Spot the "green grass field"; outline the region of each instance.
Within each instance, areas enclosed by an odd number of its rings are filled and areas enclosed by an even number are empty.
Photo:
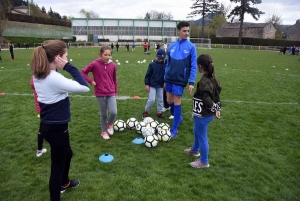
[[[70,129],[71,144],[74,153],[69,178],[78,178],[81,182],[80,186],[62,194],[62,200],[81,201],[101,200],[106,201],[145,201],[226,200],[230,201],[247,200],[300,200],[300,131],[300,87],[300,56],[279,56],[277,52],[221,49],[199,49],[197,54],[208,53],[213,57],[216,73],[222,85],[221,99],[223,106],[220,120],[213,120],[209,127],[210,157],[210,169],[193,169],[188,164],[196,158],[184,154],[183,149],[192,145],[193,140],[191,110],[192,96],[185,93],[182,101],[184,122],[180,127],[178,136],[167,143],[160,143],[154,150],[130,142],[139,135],[134,131],[115,133],[110,141],[104,141],[100,136],[99,110],[93,91],[83,94],[70,94],[72,118]],[[50,172],[50,149],[47,141],[43,144],[49,151],[41,157],[36,159],[35,153],[37,148],[37,132],[39,125],[39,120],[36,116],[32,89],[29,84],[31,73],[29,66],[33,49],[28,50],[15,50],[15,61],[10,61],[8,50],[1,52],[4,62],[0,62],[0,92],[6,92],[5,96],[0,96],[0,201],[32,201],[49,200],[48,183]],[[118,119],[126,120],[132,116],[140,120],[147,98],[143,82],[149,61],[155,57],[153,50],[151,55],[144,55],[140,47],[134,52],[125,52],[125,47],[120,47],[120,53],[113,53],[113,60],[118,59],[122,64],[118,66],[119,96],[127,96],[131,98],[118,100]],[[69,58],[76,67],[81,69],[98,57],[98,48],[75,48],[69,50]],[[106,164],[99,162],[98,157],[104,153],[110,153],[116,158],[112,163]],[[138,64],[137,60],[147,59],[147,64]],[[149,113],[155,118],[155,105]],[[137,100],[131,99],[135,94],[143,98]],[[168,119],[163,121],[158,118],[159,122],[173,123]],[[129,64],[125,64],[125,60],[129,60]],[[66,76],[70,76],[60,70]],[[199,73],[197,79],[201,79]]]

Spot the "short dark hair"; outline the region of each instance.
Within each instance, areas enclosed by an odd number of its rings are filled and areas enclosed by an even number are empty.
[[[182,27],[189,27],[190,26],[189,22],[185,21],[182,21],[178,23],[177,26],[177,30],[181,30]]]

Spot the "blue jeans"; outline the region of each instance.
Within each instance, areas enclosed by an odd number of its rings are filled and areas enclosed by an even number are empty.
[[[202,117],[198,117],[194,116],[194,143],[192,147],[192,150],[196,152],[199,150],[201,155],[200,156],[200,161],[203,163],[208,163],[208,160],[209,146],[207,134],[208,126],[209,122],[213,120],[214,116]]]
[[[162,113],[163,105],[163,88],[158,88],[150,87],[149,96],[148,100],[145,107],[145,111],[149,111],[155,102],[156,97],[157,99],[157,113]]]

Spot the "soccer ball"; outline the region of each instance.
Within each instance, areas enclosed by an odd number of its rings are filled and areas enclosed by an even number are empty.
[[[116,120],[113,126],[114,128],[114,130],[119,131],[124,131],[126,127],[126,123],[122,120]]]
[[[149,117],[145,117],[143,121],[147,124],[145,125],[147,125],[155,120],[152,119],[154,118]]]
[[[139,60],[137,63],[141,63]]]
[[[146,136],[144,139],[145,146],[151,148],[156,147],[158,144],[158,137],[155,135],[149,135],[151,136]]]
[[[171,138],[171,134],[169,129],[165,130],[167,129],[161,129],[158,133],[158,139],[161,141],[169,141]]]
[[[145,122],[141,121],[143,122],[138,122],[136,126],[136,129],[137,133],[142,134],[142,130],[145,126],[146,128],[146,126]]]
[[[145,126],[147,127],[143,127],[142,130],[142,134],[144,137],[152,135],[154,135],[155,132],[153,128],[149,126]]]
[[[115,61],[118,62],[118,60]]]
[[[128,61],[125,62],[128,63]]]
[[[151,125],[149,126],[152,127],[156,132],[156,129],[159,124],[159,122],[155,120],[151,122],[147,125]]]
[[[157,126],[156,130],[157,128],[157,132],[158,132],[163,129],[165,130],[169,130],[170,128],[170,126],[166,123],[161,123]]]
[[[122,65],[119,63],[117,63],[117,65]]]
[[[135,128],[138,123],[138,121],[134,118],[129,118],[126,123],[128,129],[135,129]]]

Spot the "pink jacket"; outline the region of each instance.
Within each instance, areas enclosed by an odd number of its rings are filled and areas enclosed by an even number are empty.
[[[37,101],[38,96],[35,90],[33,79],[33,76],[32,76],[30,81],[30,85],[31,87],[34,91],[34,96],[36,111],[39,115],[40,113],[40,108],[38,100]]]
[[[96,84],[94,94],[96,96],[116,96],[117,92],[117,86],[116,65],[111,60],[107,63],[104,63],[101,59],[97,59],[94,61],[84,68],[83,68],[81,72],[86,81],[91,84],[95,80]],[[91,72],[92,72],[94,79],[94,80],[90,78],[87,74]]]

